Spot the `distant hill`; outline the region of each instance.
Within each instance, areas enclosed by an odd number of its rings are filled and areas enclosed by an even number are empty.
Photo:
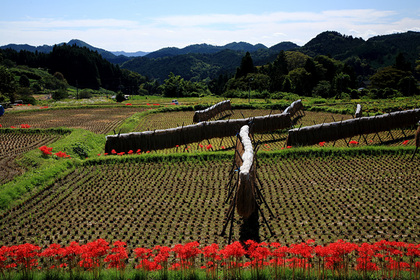
[[[143,57],[137,57],[121,64],[121,68],[133,71],[153,79],[157,79],[162,82],[166,79],[171,72],[188,80],[202,80],[208,78],[213,79],[222,74],[230,73],[234,73],[241,62],[242,58],[248,50],[252,55],[254,65],[264,65],[273,61],[281,50],[288,50],[298,48],[297,44],[289,43],[281,43],[271,48],[268,48],[261,44],[254,45],[242,42],[228,44],[224,46],[215,46],[204,44],[192,45],[182,49],[174,48],[166,48],[149,54]]]
[[[357,38],[350,36],[343,35],[334,31],[327,31],[318,35],[299,49],[299,51],[313,57],[320,55],[327,55],[338,60],[345,60],[352,57],[358,57],[365,60],[375,69],[391,65],[395,62],[395,58],[399,53],[403,53],[406,59],[412,62],[419,58],[420,52],[420,32],[415,32],[411,31],[403,33],[399,33],[388,35],[383,35],[370,38],[366,41],[361,38]]]
[[[118,56],[106,50],[94,47],[83,41],[76,39],[72,39],[67,43],[63,43],[55,44],[60,46],[65,44],[70,45],[75,45],[79,47],[85,47],[92,51],[96,51],[105,59],[112,63],[119,64],[130,59],[129,57],[125,56]],[[8,44],[0,47],[0,49],[7,49],[9,48],[18,51],[18,52],[22,50],[33,52],[37,51],[43,53],[50,53],[53,49],[54,46],[45,45],[41,46],[31,46],[27,44]]]
[[[278,52],[283,51],[292,50],[300,48],[298,45],[292,42],[282,42],[280,43],[275,45],[269,48],[270,50]]]
[[[141,51],[133,52],[117,51],[112,51],[113,54],[117,56],[121,56],[120,55],[128,57],[139,57],[144,56],[150,53],[151,52],[145,52]]]
[[[190,45],[184,48],[180,48],[172,47],[164,48],[150,53],[145,56],[151,58],[159,58],[171,56],[190,54],[194,53],[201,54],[211,54],[219,52],[223,50],[246,51],[252,52],[256,51],[260,49],[267,49],[267,47],[262,44],[258,44],[254,45],[244,42],[235,42],[222,46],[217,46],[206,44],[198,44]]]
[[[85,47],[98,53],[105,59],[115,64],[119,64],[121,68],[134,71],[150,78],[155,78],[161,81],[167,78],[170,72],[181,76],[185,79],[199,80],[209,78],[213,79],[221,74],[232,74],[240,64],[241,59],[247,51],[250,52],[255,66],[260,66],[274,61],[280,51],[296,50],[313,57],[320,55],[326,55],[341,61],[352,61],[351,65],[368,66],[368,71],[364,76],[370,75],[377,69],[394,64],[397,55],[402,52],[405,58],[414,66],[416,59],[419,59],[420,51],[420,32],[409,32],[378,36],[366,40],[350,36],[343,35],[334,31],[327,31],[319,34],[301,47],[291,42],[282,42],[269,48],[261,44],[254,45],[244,42],[233,42],[223,46],[216,46],[208,44],[193,44],[184,48],[168,47],[150,53],[142,52],[129,53],[125,52],[112,52],[92,46],[80,40],[72,40],[65,44]],[[53,46],[37,46],[10,44],[1,48],[11,48],[17,51],[23,50],[46,53],[51,52]]]
[[[18,52],[22,50],[27,51],[33,52],[37,51],[41,53],[48,53],[52,51],[53,46],[44,45],[42,46],[33,46],[26,44],[7,44],[9,45],[0,46],[0,49],[12,49],[18,51]]]

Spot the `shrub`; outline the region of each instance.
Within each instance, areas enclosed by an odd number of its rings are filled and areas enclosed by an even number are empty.
[[[91,90],[87,89],[84,89],[80,91],[79,94],[79,98],[82,99],[87,99],[92,98],[93,95]]]
[[[59,100],[64,99],[68,97],[68,92],[66,90],[62,89],[60,89],[53,91],[52,96],[52,98],[55,100]]]

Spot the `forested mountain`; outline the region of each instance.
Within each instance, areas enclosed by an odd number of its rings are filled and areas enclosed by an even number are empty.
[[[205,44],[197,45],[192,45],[182,49],[174,48],[166,48],[149,54],[143,57],[134,58],[122,64],[121,67],[141,74],[160,81],[166,79],[171,72],[181,76],[185,79],[195,81],[215,78],[222,74],[235,72],[246,52],[252,53],[255,65],[263,65],[273,61],[281,50],[289,50],[298,48],[298,45],[288,42],[280,43],[270,48],[268,48],[261,44],[253,45],[243,42],[228,44],[222,47],[218,47]]]
[[[420,79],[420,32],[408,32],[374,37],[368,40],[345,35],[332,31],[327,31],[318,35],[302,47],[290,42],[283,42],[268,48],[261,44],[253,45],[245,42],[233,43],[222,46],[214,46],[206,44],[197,44],[181,48],[164,48],[141,57],[116,56],[110,52],[93,47],[82,41],[74,40],[64,45],[57,45],[48,53],[44,53],[46,46],[36,48],[25,45],[13,45],[13,49],[17,48],[24,51],[3,50],[3,58],[11,59],[21,65],[46,68],[52,71],[62,72],[70,84],[81,83],[93,88],[106,87],[114,90],[122,88],[120,85],[136,89],[140,79],[144,85],[137,91],[146,94],[157,93],[159,85],[166,81],[170,75],[174,81],[197,82],[200,87],[206,84],[213,93],[220,94],[229,91],[234,94],[238,90],[247,90],[251,88],[259,91],[280,92],[291,92],[303,95],[313,95],[329,97],[346,92],[353,95],[348,89],[356,90],[369,84],[378,89],[390,88],[401,92],[405,95],[418,93],[417,83]],[[252,59],[252,70],[239,76],[244,57]],[[395,92],[389,91],[377,95],[395,96]],[[64,46],[65,51],[58,55]],[[84,82],[85,75],[89,81]]]
[[[99,89],[101,87],[115,91],[128,88],[135,86],[138,87],[140,80],[145,81],[145,77],[133,72],[119,68],[119,66],[108,61],[101,56],[97,51],[93,51],[86,47],[79,47],[75,45],[62,44],[54,46],[51,52],[47,53],[24,51],[19,52],[9,49],[0,50],[0,62],[11,65],[13,64],[35,68],[40,68],[47,69],[52,74],[57,72],[61,73],[69,84],[81,88]]]
[[[61,46],[65,44],[72,46],[74,45],[80,47],[85,47],[90,50],[98,52],[102,57],[112,63],[119,64],[130,59],[128,56],[116,55],[109,51],[92,46],[80,40],[73,39],[66,43],[61,43],[56,45]],[[53,50],[54,46],[45,45],[36,47],[25,44],[8,44],[0,47],[0,49],[11,49],[19,52],[19,51],[23,50],[24,51],[44,53],[46,54],[51,52]]]
[[[252,52],[256,51],[260,49],[267,49],[267,47],[262,44],[258,44],[254,45],[244,42],[235,42],[222,46],[215,46],[207,44],[198,44],[190,45],[186,47],[181,49],[173,47],[164,48],[148,54],[145,56],[148,58],[161,58],[163,57],[197,53],[198,54],[211,54],[226,50],[242,51],[246,52],[247,51]]]
[[[357,57],[365,61],[374,69],[391,65],[395,62],[395,59],[399,53],[404,54],[405,58],[413,64],[419,58],[420,52],[420,32],[414,32],[410,31],[405,33],[398,33],[389,35],[385,35],[373,37],[367,40],[350,36],[341,35],[339,32],[327,31],[318,35],[298,50],[312,57],[319,55],[326,55],[338,60],[344,61],[353,57]]]

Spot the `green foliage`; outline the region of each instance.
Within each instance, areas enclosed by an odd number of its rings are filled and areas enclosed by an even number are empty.
[[[19,86],[22,87],[30,87],[30,83],[29,79],[26,75],[22,75],[19,79]]]
[[[30,104],[34,105],[37,103],[35,98],[32,96],[33,92],[34,91],[30,88],[26,87],[20,87],[16,92],[17,98],[21,100],[25,104]]]
[[[4,58],[13,62],[19,65],[25,65],[28,67],[49,69],[50,73],[54,73],[54,76],[43,77],[42,82],[37,78],[28,75],[28,79],[34,79],[40,82],[40,86],[53,90],[66,88],[69,84],[75,87],[89,88],[98,90],[101,87],[114,91],[122,90],[126,94],[132,94],[139,87],[141,83],[146,81],[145,77],[127,70],[122,71],[118,66],[111,63],[104,59],[98,52],[92,51],[86,47],[80,47],[73,45],[62,44],[64,45],[56,45],[50,53],[23,51],[18,52],[11,49],[5,50],[0,50],[0,52]]]
[[[239,78],[247,76],[247,74],[252,73],[254,73],[256,70],[254,66],[252,58],[250,53],[248,52],[246,52],[245,56],[242,58],[240,66],[237,70],[236,73],[235,78]]]
[[[64,89],[60,89],[53,91],[52,96],[52,98],[55,100],[60,100],[64,99],[68,97],[68,92]]]
[[[80,159],[86,159],[88,156],[89,149],[84,145],[81,143],[73,143],[71,146],[73,153],[74,153],[80,157]]]
[[[0,65],[0,97],[3,96],[3,100],[8,100],[13,103],[15,99],[15,95],[14,93],[16,89],[17,86],[14,77],[10,71],[4,66]]]
[[[84,89],[79,92],[78,97],[81,99],[88,99],[93,97],[93,91],[89,89]]]
[[[184,97],[198,97],[204,95],[210,94],[206,85],[202,83],[198,82],[186,81],[180,76],[175,74],[171,72],[168,77],[164,82],[159,88],[162,94],[167,97],[177,97],[175,98]]]

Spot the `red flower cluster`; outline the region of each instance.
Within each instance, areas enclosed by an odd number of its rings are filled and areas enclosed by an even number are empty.
[[[57,157],[64,158],[72,158],[64,152],[60,151],[56,153],[53,154],[56,155]]]
[[[351,145],[357,145],[360,143],[356,142],[358,141],[352,140],[348,143]]]
[[[39,147],[39,149],[41,152],[43,156],[48,156],[53,154],[52,151],[53,149],[52,147],[48,147],[44,145],[44,146]],[[56,153],[55,152],[54,155],[60,158],[71,158],[70,156],[65,153],[65,152],[60,151]]]
[[[157,245],[153,249],[141,248],[134,249],[135,257],[138,261],[136,268],[146,273],[150,271],[158,271],[166,274],[170,269],[183,273],[183,277],[191,277],[200,259],[204,262],[201,268],[205,270],[209,278],[217,279],[217,274],[220,270],[229,278],[239,278],[244,268],[249,268],[257,277],[261,270],[270,267],[274,268],[275,278],[278,280],[287,267],[294,272],[299,271],[305,274],[325,278],[328,270],[340,278],[347,278],[350,272],[355,272],[365,277],[368,273],[377,272],[379,278],[399,278],[402,272],[414,273],[416,280],[420,275],[420,244],[414,244],[399,242],[380,241],[372,244],[364,243],[360,245],[341,240],[325,245],[315,245],[313,239],[299,244],[292,244],[288,246],[277,243],[257,243],[253,241],[247,241],[243,246],[240,242],[235,242],[220,249],[218,244],[212,244],[201,249],[199,242],[192,242],[171,247]],[[73,242],[67,247],[62,247],[56,243],[43,250],[36,245],[28,244],[0,247],[0,273],[18,269],[24,273],[28,273],[35,268],[40,268],[39,263],[44,264],[44,269],[53,269],[66,268],[71,274],[73,270],[80,269],[93,272],[94,278],[98,276],[101,268],[116,268],[121,274],[126,267],[128,258],[125,242],[115,241],[112,248],[102,238],[83,245]]]
[[[42,153],[45,156],[52,155],[52,149],[53,149],[52,147],[48,147],[44,145],[44,146],[39,147],[39,149]]]
[[[402,145],[407,145],[409,142],[409,140],[406,140],[402,142]]]
[[[24,129],[32,127],[28,124],[21,124],[21,128]]]

